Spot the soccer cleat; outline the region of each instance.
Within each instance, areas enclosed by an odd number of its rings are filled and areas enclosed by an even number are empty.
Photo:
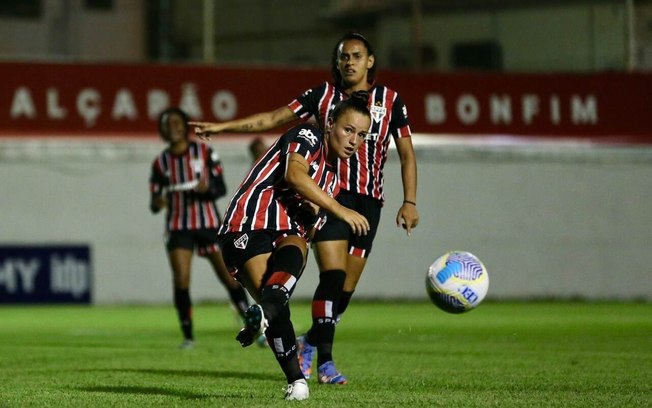
[[[297,350],[299,365],[302,372],[305,378],[308,379],[311,377],[313,360],[316,348],[308,343],[306,337],[308,335],[304,334],[297,338]]]
[[[268,326],[268,321],[265,319],[263,310],[261,306],[257,304],[254,304],[247,309],[244,314],[244,328],[242,328],[236,337],[236,340],[239,341],[242,347],[246,347],[252,344],[256,338],[263,334]]]
[[[185,339],[179,346],[179,349],[182,350],[191,350],[195,348],[195,344],[193,340],[189,339]]]
[[[318,371],[318,380],[320,384],[335,384],[344,385],[348,383],[346,377],[340,373],[336,369],[333,361],[329,361],[319,366]]]
[[[290,384],[288,384],[286,389],[285,400],[304,400],[308,399],[309,395],[309,390],[308,385],[305,379],[299,379]]]

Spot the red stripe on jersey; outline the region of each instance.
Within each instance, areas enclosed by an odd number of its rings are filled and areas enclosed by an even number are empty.
[[[246,210],[251,199],[255,200],[259,197],[254,197],[255,188],[264,180],[272,174],[279,164],[279,154],[275,154],[265,165],[263,169],[259,172],[257,176],[244,191],[238,196],[233,196],[236,202],[228,204],[230,208],[235,205],[234,209],[231,213],[231,218],[228,220],[229,230],[236,231],[240,231],[244,224],[252,221],[247,219],[246,214],[247,214]],[[267,208],[262,208],[258,205],[254,215],[257,219],[261,210],[264,214]],[[252,177],[252,173],[257,170],[257,166],[252,168],[245,179],[245,181]],[[238,190],[240,190],[243,186],[241,185]]]
[[[320,99],[318,107],[319,111],[319,117],[321,118],[321,122],[319,125],[321,129],[326,129],[331,108],[333,106],[338,102],[345,98],[343,94],[337,95],[335,87],[332,84],[328,83],[326,85],[326,89],[323,95]]]
[[[174,230],[178,230],[184,227],[181,221],[183,218],[182,200],[180,192],[173,192],[171,195],[172,203],[173,215],[177,215],[172,217],[171,222],[170,229]],[[170,182],[174,185],[180,183],[180,178],[177,161],[172,155],[170,158]]]
[[[255,213],[255,220],[253,224],[253,229],[264,229],[268,222],[267,215],[267,209],[271,204],[274,198],[273,194],[273,190],[267,190],[262,192],[259,199],[257,203],[257,207]]]
[[[196,176],[192,167],[192,162],[198,156],[198,152],[194,151],[193,146],[189,146],[188,150],[189,156],[187,160],[183,160],[183,169],[184,175],[183,179],[186,181],[192,181],[196,179]],[[186,221],[187,225],[190,229],[196,229],[198,224],[198,217],[199,213],[198,209],[199,205],[198,201],[192,200],[189,209],[189,216]]]
[[[218,226],[219,224],[219,217],[217,213],[217,207],[212,203],[202,202],[202,212],[205,225]],[[210,177],[209,172],[217,176],[222,173],[221,165],[216,161],[211,169],[206,166],[202,166],[202,178],[209,184]],[[201,156],[204,163],[210,163],[211,159],[211,153],[207,146],[202,144],[201,147]]]

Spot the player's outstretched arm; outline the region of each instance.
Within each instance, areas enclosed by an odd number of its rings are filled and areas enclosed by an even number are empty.
[[[334,216],[346,222],[352,229],[356,235],[366,235],[370,227],[366,218],[360,214],[343,206],[323,191],[308,174],[308,164],[304,157],[296,153],[289,153],[285,175],[285,179],[288,185],[300,195]]]
[[[412,229],[418,225],[419,219],[419,214],[416,204],[417,182],[417,170],[416,159],[412,143],[409,137],[396,139],[397,152],[400,158],[402,179],[404,195],[404,200],[398,211],[396,218],[396,223],[397,227],[402,226],[406,231],[408,235],[411,235]]]
[[[255,114],[241,119],[224,122],[205,122],[191,121],[187,123],[193,129],[195,134],[200,138],[204,140],[209,140],[212,135],[218,134],[224,132],[243,133],[262,132],[273,129],[284,124],[288,123],[297,119],[297,117],[291,109],[287,105],[272,111]]]

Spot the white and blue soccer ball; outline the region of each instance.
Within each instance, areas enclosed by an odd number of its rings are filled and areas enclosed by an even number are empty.
[[[488,292],[489,284],[489,278],[487,270],[482,262],[474,255],[468,252],[460,251],[451,251],[436,259],[429,267],[426,278],[426,290],[433,303],[446,312],[459,314],[472,310],[482,302]]]

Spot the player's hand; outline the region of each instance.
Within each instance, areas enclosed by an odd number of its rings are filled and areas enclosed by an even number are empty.
[[[203,122],[189,121],[188,126],[192,128],[196,136],[203,140],[210,140],[212,135],[220,133],[222,131],[222,127],[220,123],[207,122]]]
[[[153,206],[159,210],[165,208],[167,205],[167,200],[165,196],[159,195],[161,196],[154,196],[152,200]]]
[[[195,189],[196,192],[201,194],[206,193],[209,189],[209,185],[207,181],[203,178],[201,178]]]
[[[404,202],[400,208],[397,214],[396,219],[396,223],[397,227],[401,226],[402,228],[406,230],[408,236],[411,236],[412,229],[418,225],[419,219],[419,215],[417,207],[413,204]]]
[[[370,229],[370,226],[367,219],[356,211],[350,209],[343,206],[339,206],[341,207],[337,212],[336,216],[348,224],[352,229],[353,233],[359,236],[366,235]]]

